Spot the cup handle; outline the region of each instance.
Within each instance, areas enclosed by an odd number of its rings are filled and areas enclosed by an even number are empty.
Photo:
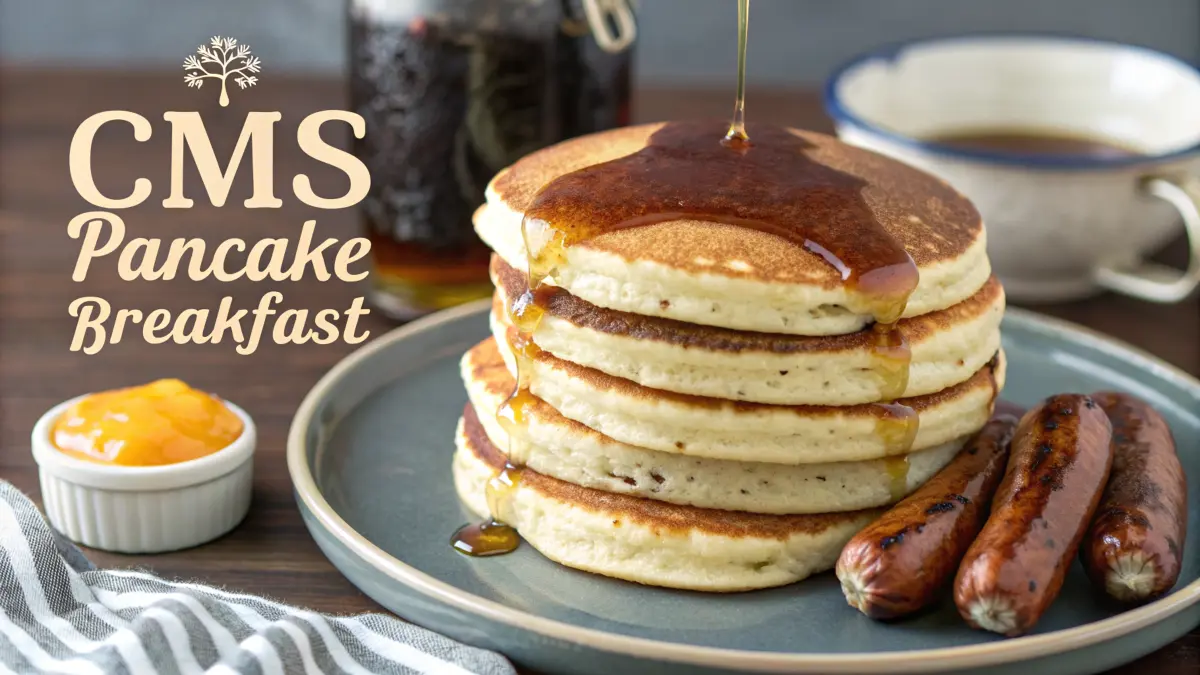
[[[1200,286],[1200,187],[1195,179],[1185,178],[1181,179],[1163,176],[1147,176],[1140,179],[1139,188],[1144,194],[1163,199],[1176,208],[1182,217],[1187,237],[1189,256],[1186,270],[1181,274],[1178,270],[1152,262],[1140,261],[1129,267],[1102,266],[1095,271],[1095,282],[1104,288],[1140,299],[1164,304],[1182,301]]]

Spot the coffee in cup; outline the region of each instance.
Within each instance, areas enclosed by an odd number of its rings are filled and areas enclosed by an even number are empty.
[[[988,227],[990,261],[1012,298],[1026,302],[1068,300],[1107,289],[1158,302],[1178,302],[1200,286],[1200,71],[1179,59],[1144,48],[1090,39],[1030,34],[989,34],[917,41],[860,56],[835,72],[825,87],[826,108],[843,140],[895,157],[940,176],[973,200]],[[1144,259],[1178,236],[1182,229],[1189,237],[1190,260],[1184,273]]]

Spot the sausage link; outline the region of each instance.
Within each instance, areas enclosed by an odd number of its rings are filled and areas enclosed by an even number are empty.
[[[1180,572],[1186,529],[1186,478],[1177,455],[1173,438],[1166,421],[1149,405],[1132,396],[1114,392],[1100,392],[1092,396],[1109,417],[1113,428],[1114,452],[1112,472],[1096,515],[1085,537],[1080,557],[1093,584],[1118,600],[1129,602],[1147,601],[1163,595],[1175,585]]]
[[[1004,473],[1010,441],[1017,423],[1015,416],[1001,416],[991,420],[952,461],[924,485],[854,537],[842,551],[836,566],[836,573],[849,604],[874,619],[891,619],[915,612],[936,600],[938,592],[954,574],[960,560],[986,520],[988,505]]]
[[[1101,408],[1086,395],[1060,394],[1044,401],[1021,418],[1012,445],[1008,466],[994,501],[989,519],[966,553],[955,580],[955,602],[963,618],[974,627],[1015,637],[1031,629],[1057,595],[1098,503],[1112,464],[1111,424]]]

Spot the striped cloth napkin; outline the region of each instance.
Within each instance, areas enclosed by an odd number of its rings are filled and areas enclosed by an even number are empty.
[[[282,673],[412,673],[514,675],[513,667],[499,654],[470,647],[388,616],[373,614],[334,618],[267,600],[192,583],[168,582],[147,573],[128,570],[97,571],[76,548],[51,530],[32,502],[12,485],[0,479],[0,673],[141,674],[239,673],[263,675]]]

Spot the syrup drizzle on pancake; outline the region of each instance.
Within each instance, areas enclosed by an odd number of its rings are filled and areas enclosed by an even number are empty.
[[[859,304],[854,309],[874,316],[874,370],[881,380],[884,401],[876,430],[896,455],[907,453],[917,432],[918,416],[910,407],[895,403],[907,387],[911,351],[901,332],[894,330],[919,279],[918,268],[903,246],[880,223],[862,195],[868,182],[810,158],[811,143],[781,127],[744,123],[744,92],[749,0],[739,0],[738,88],[733,122],[693,121],[667,123],[653,134],[642,151],[565,174],[544,185],[524,215],[522,231],[527,253],[528,291],[507,308],[518,335],[509,342],[517,364],[517,388],[497,412],[497,419],[511,437],[521,437],[529,394],[530,359],[538,350],[531,337],[545,314],[543,299],[552,291],[543,282],[566,264],[568,248],[611,232],[681,220],[716,222],[768,234],[816,254],[834,268]],[[494,520],[483,525],[468,525],[456,533],[451,543],[459,550],[476,556],[503,553],[515,549],[518,536],[500,536],[506,526]],[[492,518],[504,513],[505,501],[519,487],[520,467],[511,464],[486,486]],[[894,494],[905,492],[908,470],[906,456],[889,465]],[[469,550],[459,543],[470,536]]]
[[[743,0],[738,3],[738,71],[735,105],[732,120],[722,142],[728,147],[735,148],[743,147],[749,139],[745,129],[745,118],[744,114],[745,92],[746,57],[748,41],[748,14],[749,4],[748,0]]]

